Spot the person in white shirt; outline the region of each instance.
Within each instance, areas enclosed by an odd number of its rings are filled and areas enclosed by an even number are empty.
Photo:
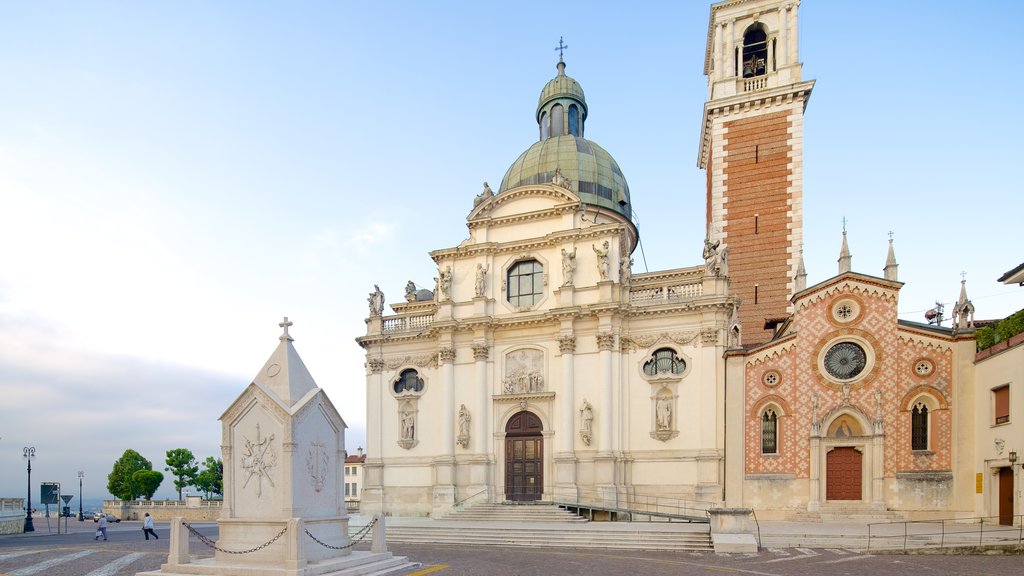
[[[146,541],[148,541],[151,534],[155,539],[159,539],[158,535],[155,533],[153,520],[149,513],[145,513],[143,529]]]

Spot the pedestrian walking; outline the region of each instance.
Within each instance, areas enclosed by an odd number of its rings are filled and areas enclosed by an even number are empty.
[[[93,539],[98,540],[101,536],[104,541],[108,541],[107,534],[107,528],[108,524],[106,514],[102,514],[98,521],[96,537]]]
[[[145,513],[143,529],[146,541],[148,541],[151,534],[155,539],[159,539],[158,535],[155,533],[153,520],[149,513]]]

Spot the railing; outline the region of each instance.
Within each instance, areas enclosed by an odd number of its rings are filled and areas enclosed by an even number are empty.
[[[487,492],[489,488],[484,488],[476,493],[455,502],[452,506],[452,508],[457,508],[466,502],[478,496]]]
[[[17,511],[21,514],[24,514],[25,504],[25,498],[0,498],[0,511]]]
[[[641,306],[671,303],[677,302],[702,296],[702,283],[698,281],[690,283],[652,288],[638,288],[630,291],[629,300],[632,305]]]
[[[681,520],[692,522],[708,522],[708,509],[716,506],[714,503],[688,500],[659,496],[639,494],[628,495],[609,501],[597,490],[580,489],[576,498],[572,499],[561,497],[554,498],[553,503],[565,507],[613,512]]]
[[[382,333],[396,333],[420,330],[427,328],[432,324],[434,317],[433,313],[427,315],[400,317],[391,317],[383,319]]]
[[[765,76],[758,77],[744,80],[743,83],[743,91],[746,92],[758,90],[765,88],[767,85],[767,77]]]
[[[873,541],[876,548],[897,549],[939,547],[966,547],[1015,544],[1020,545],[1024,540],[1024,514],[1011,517],[1011,524],[1001,524],[998,516],[953,519],[924,520],[914,521],[875,523],[868,524],[868,538],[867,547],[870,551]]]
[[[103,508],[133,507],[146,508],[160,508],[189,507],[194,508],[198,507],[203,508],[220,508],[222,505],[222,500],[204,500],[200,502],[191,504],[184,500],[137,500],[133,501],[111,500],[103,500]]]

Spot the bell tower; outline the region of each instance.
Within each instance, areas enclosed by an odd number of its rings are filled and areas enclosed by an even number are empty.
[[[773,324],[789,314],[802,243],[802,169],[803,113],[815,82],[802,80],[797,38],[799,0],[728,0],[711,5],[704,72],[708,79],[708,99],[704,107],[698,165],[707,171],[706,211],[708,239],[728,246],[730,290],[740,297],[739,317],[744,345],[763,343],[771,338]]]

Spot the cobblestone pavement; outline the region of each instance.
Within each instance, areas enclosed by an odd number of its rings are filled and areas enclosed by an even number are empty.
[[[1021,556],[930,556],[873,555],[860,550],[843,549],[781,548],[763,550],[757,554],[733,554],[592,550],[528,549],[521,548],[392,544],[391,551],[423,565],[419,568],[406,572],[406,576],[432,574],[439,576],[514,576],[518,575],[613,576],[640,574],[647,576],[676,575],[700,576],[726,573],[764,576],[859,575],[888,576],[935,573],[944,576],[965,576],[1021,574],[1024,560]],[[110,527],[108,542],[94,540],[94,526],[89,523],[69,525],[70,533],[58,535],[38,531],[33,535],[0,536],[0,576],[124,576],[158,568],[165,561],[168,549],[166,525],[156,527],[161,540],[144,541],[140,522],[124,522]],[[212,551],[193,539],[192,553],[201,556],[210,556]],[[217,525],[197,525],[202,533],[217,538]],[[364,543],[355,549],[368,549]]]

